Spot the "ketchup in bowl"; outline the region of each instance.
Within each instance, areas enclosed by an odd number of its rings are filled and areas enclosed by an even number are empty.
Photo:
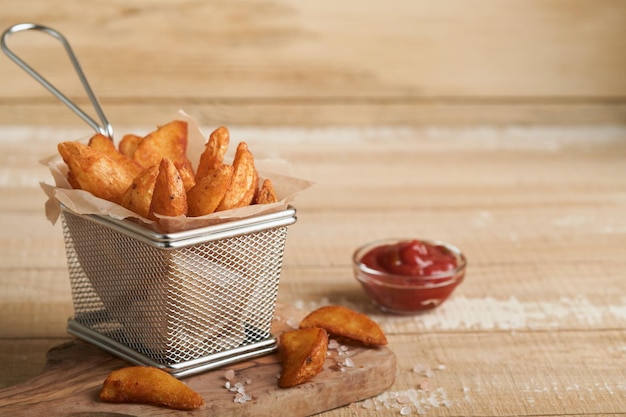
[[[384,311],[397,314],[411,314],[436,307],[446,300],[465,276],[466,259],[459,249],[443,242],[412,239],[388,239],[370,243],[363,246],[354,253],[353,262],[355,276],[373,302]]]

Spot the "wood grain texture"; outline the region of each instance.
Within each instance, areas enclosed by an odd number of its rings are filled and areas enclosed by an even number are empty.
[[[307,416],[352,403],[381,393],[394,382],[396,371],[396,357],[388,348],[369,348],[349,346],[349,357],[354,361],[354,367],[347,367],[341,372],[338,365],[344,358],[329,354],[322,372],[312,379],[295,387],[283,390],[277,386],[277,377],[281,368],[281,358],[279,354],[272,354],[238,363],[227,367],[235,371],[235,380],[245,384],[245,392],[253,398],[243,405],[232,400],[235,394],[225,388],[224,370],[211,371],[185,378],[185,383],[204,398],[205,405],[189,415],[254,416],[271,416],[280,415]],[[56,415],[96,415],[100,413],[114,413],[137,416],[165,416],[178,415],[180,411],[147,405],[129,404],[112,404],[99,401],[98,394],[104,381],[111,371],[129,364],[83,342],[71,341],[48,351],[46,367],[41,375],[26,382],[0,391],[0,411],[5,415],[38,416],[48,413]],[[297,323],[304,313],[278,305],[272,330],[276,335],[292,328],[285,324],[289,321]]]
[[[253,125],[277,125],[462,124],[553,123],[576,124],[625,123],[626,85],[623,74],[626,69],[626,12],[620,0],[479,0],[466,5],[450,0],[436,2],[403,0],[352,2],[301,2],[293,0],[251,0],[243,3],[182,1],[173,3],[142,0],[133,2],[111,1],[104,6],[96,1],[65,0],[53,4],[42,0],[5,0],[0,18],[0,29],[21,21],[34,21],[60,30],[70,41],[114,125],[151,122],[147,112],[161,116],[183,106],[203,113],[202,122]],[[0,124],[81,122],[57,106],[50,94],[7,59],[0,59]],[[10,46],[70,97],[85,105],[84,94],[59,44],[44,35],[27,33],[10,37]]]
[[[398,358],[398,371],[394,385],[379,396],[321,414],[327,416],[379,415],[397,416],[404,405],[415,415],[423,411],[430,415],[624,415],[626,392],[623,385],[626,356],[623,330],[626,326],[624,264],[626,130],[618,127],[545,127],[405,128],[375,127],[347,128],[250,128],[237,125],[230,130],[234,138],[245,138],[258,157],[280,157],[292,162],[294,174],[316,184],[297,198],[298,222],[289,228],[279,294],[280,302],[306,311],[328,303],[344,304],[372,315],[389,335],[389,348]],[[51,226],[43,216],[43,197],[37,181],[48,180],[37,161],[53,152],[56,141],[82,136],[87,128],[12,127],[0,129],[1,145],[11,151],[0,155],[0,191],[10,198],[0,200],[0,248],[0,360],[7,364],[0,383],[5,389],[38,376],[47,350],[67,339],[65,320],[73,313],[60,226]],[[406,234],[444,239],[461,247],[470,259],[467,279],[444,305],[429,313],[407,317],[384,316],[371,305],[352,276],[350,257],[357,245],[375,238]],[[131,125],[119,131],[148,131],[150,126]]]

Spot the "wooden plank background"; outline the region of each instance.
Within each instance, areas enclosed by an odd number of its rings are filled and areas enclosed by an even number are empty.
[[[320,125],[545,124],[601,124],[626,122],[626,11],[623,0],[486,0],[458,1],[390,0],[346,1],[250,0],[243,2],[196,1],[129,1],[65,0],[58,2],[39,0],[2,0],[0,28],[26,21],[52,26],[68,37],[113,125],[153,124],[155,114],[163,118],[182,106],[200,116],[200,121],[207,124],[316,126]],[[81,122],[11,62],[2,58],[0,68],[0,124],[71,124]],[[11,36],[9,45],[69,96],[88,106],[77,80],[58,43],[42,34]]]
[[[545,128],[502,129],[354,128],[233,128],[233,137],[246,137],[258,156],[279,154],[293,164],[295,175],[317,182],[297,199],[298,223],[289,229],[278,301],[307,310],[325,303],[340,303],[366,312],[383,325],[398,360],[397,381],[385,396],[328,413],[333,416],[380,415],[365,407],[383,407],[385,415],[398,415],[398,409],[384,409],[385,400],[397,406],[390,396],[407,396],[414,412],[426,412],[430,415],[623,415],[626,398],[623,383],[626,371],[624,249],[626,177],[624,171],[625,129]],[[5,372],[16,379],[2,379],[6,387],[39,374],[48,349],[69,339],[64,321],[73,314],[60,226],[52,227],[42,215],[44,197],[36,182],[46,178],[45,170],[33,162],[49,153],[51,136],[75,137],[82,128],[68,129],[17,129],[3,131],[4,149],[0,171],[3,182],[2,193],[12,197],[0,200],[2,306],[0,352]],[[455,243],[465,251],[470,261],[467,278],[451,301],[432,313],[405,318],[385,316],[370,306],[352,276],[349,261],[352,249],[366,240],[405,234],[434,237]]]

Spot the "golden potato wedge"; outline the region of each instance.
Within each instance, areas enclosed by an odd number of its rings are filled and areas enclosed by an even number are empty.
[[[176,162],[175,165],[178,170],[184,185],[186,191],[188,191],[195,186],[196,182],[195,175],[191,163],[188,159],[184,159],[186,160],[180,162]]]
[[[118,150],[110,139],[102,134],[97,133],[91,137],[88,143],[90,147],[94,148],[107,155],[119,163],[134,177],[138,175],[144,169],[137,162],[123,154]]]
[[[207,175],[214,170],[218,169],[223,164],[223,160],[228,148],[230,139],[230,134],[227,128],[222,126],[216,129],[210,134],[209,139],[202,154],[201,154],[196,173],[196,181]]]
[[[133,159],[140,164],[144,169],[160,163],[161,159],[168,159],[175,164],[182,164],[187,158],[186,154],[188,139],[188,126],[186,121],[175,120],[159,127],[155,130],[143,138],[138,145],[133,155]]]
[[[120,203],[122,206],[148,219],[154,189],[157,177],[159,173],[159,166],[155,165],[145,170],[134,179],[131,185],[122,196]]]
[[[328,334],[323,328],[308,328],[289,331],[281,334],[279,338],[279,349],[282,356],[282,366],[278,382],[279,387],[284,388],[293,387],[309,380],[321,372],[323,368],[326,357],[328,344]]]
[[[183,182],[178,170],[175,166],[173,162],[168,159],[164,158],[160,161],[159,172],[156,179],[149,211],[148,218],[154,220],[159,220],[154,214],[158,214],[168,216],[181,216],[187,214],[187,198]]]
[[[188,209],[188,216],[195,217],[210,214],[214,212],[223,198],[231,182],[234,169],[231,165],[223,164],[205,176],[199,179],[195,186],[187,193]]]
[[[202,396],[182,382],[166,372],[155,367],[137,366],[130,366],[110,372],[103,384],[99,396],[102,401],[114,403],[136,403],[167,407],[178,410],[193,410],[201,407],[204,403]]]
[[[329,334],[357,341],[369,346],[378,346],[387,344],[387,338],[379,325],[366,315],[343,306],[335,305],[321,307],[308,314],[301,322],[299,326],[302,329],[319,327],[325,329]]]
[[[254,158],[245,142],[239,142],[233,162],[233,175],[231,183],[223,199],[215,211],[221,211],[250,205],[254,197],[258,184],[258,176],[254,162]]]
[[[67,177],[71,184],[76,184],[81,189],[90,192],[97,197],[118,203],[122,195],[133,181],[133,176],[118,162],[101,152],[87,145],[77,142],[63,142],[58,144],[58,150],[64,161],[68,165],[70,173]]]
[[[259,189],[255,194],[253,201],[253,204],[267,204],[274,203],[278,201],[273,185],[272,181],[269,179],[264,179],[263,183]]]
[[[120,141],[118,145],[119,151],[126,156],[132,159],[136,150],[143,138],[143,137],[133,134],[125,134]]]
[[[69,170],[67,174],[67,179],[69,183],[73,189],[81,189],[80,185],[76,179],[74,174],[73,171]]]

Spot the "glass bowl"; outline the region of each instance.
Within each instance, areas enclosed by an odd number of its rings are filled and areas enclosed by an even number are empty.
[[[454,290],[464,279],[467,262],[463,253],[456,247],[440,241],[407,238],[403,239],[394,238],[370,242],[358,248],[353,255],[353,267],[355,278],[359,281],[369,298],[383,311],[395,314],[406,315],[414,314],[437,307],[447,300]],[[396,271],[392,272],[375,269],[371,266],[373,251],[379,251],[402,245],[413,244],[413,242],[421,243],[428,246],[448,259],[454,260],[455,265],[451,265],[449,270],[429,273],[428,268],[421,269],[420,275],[401,275]],[[429,266],[428,255],[423,252],[423,258],[418,259],[418,267]],[[362,261],[370,254],[366,261],[370,266]],[[400,262],[396,256],[395,261]]]

